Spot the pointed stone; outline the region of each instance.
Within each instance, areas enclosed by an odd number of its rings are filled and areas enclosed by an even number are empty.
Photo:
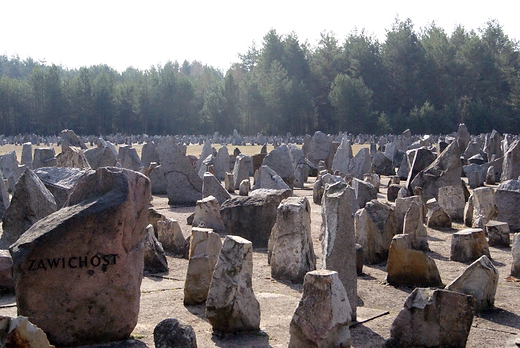
[[[260,322],[260,307],[253,291],[252,284],[253,263],[252,256],[253,251],[251,242],[241,237],[228,235],[225,239],[213,274],[206,304],[206,317],[215,331],[234,333],[259,330]]]

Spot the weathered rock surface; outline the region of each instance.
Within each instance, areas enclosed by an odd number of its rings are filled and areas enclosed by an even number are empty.
[[[354,190],[343,182],[339,182],[331,185],[328,185],[323,195],[322,208],[322,218],[321,233],[323,237],[322,242],[322,269],[337,271],[339,277],[347,292],[352,312],[352,320],[356,320],[357,296],[357,283],[355,237],[354,220],[353,216],[355,211],[354,206],[357,206]]]
[[[47,336],[40,328],[30,322],[27,317],[19,316],[15,318],[3,316],[0,319],[0,346],[8,348],[54,348],[54,346],[49,343]]]
[[[89,162],[81,149],[73,146],[69,146],[56,156],[56,166],[61,167],[78,168],[88,170],[86,169],[91,169]]]
[[[16,184],[10,206],[6,210],[2,219],[2,227],[3,231],[0,240],[0,247],[6,249],[37,221],[51,214],[57,210],[57,206],[53,196],[34,172],[27,168],[22,176]]]
[[[214,232],[219,233],[225,232],[225,228],[220,212],[220,207],[219,203],[215,197],[210,196],[197,201],[194,212],[194,218],[192,224],[195,228],[196,227],[202,224],[207,228],[211,228]]]
[[[202,198],[202,180],[197,174],[194,168],[186,156],[182,151],[175,143],[172,137],[161,140],[157,148],[161,164],[161,168],[167,183],[167,190],[168,200],[170,205],[195,205],[196,201]]]
[[[184,289],[184,305],[193,305],[203,303],[207,298],[210,285],[222,245],[220,237],[210,229],[193,227],[190,239],[189,261],[188,266]]]
[[[405,234],[400,234],[393,237],[389,250],[387,265],[387,280],[389,284],[397,286],[401,285],[430,287],[431,286],[438,286],[442,284],[439,272],[434,259],[433,259],[421,251],[413,250],[409,235]]]
[[[488,242],[489,246],[498,247],[510,247],[510,231],[507,222],[503,222],[494,220],[491,220],[486,223],[485,228],[486,233],[488,237]]]
[[[219,204],[221,204],[228,199],[232,198],[231,197],[226,189],[222,185],[218,179],[212,174],[208,172],[205,172],[203,178],[202,194],[203,198],[210,196],[212,196],[216,198]]]
[[[518,212],[518,208],[520,205],[520,180],[510,180],[501,183],[497,188],[495,198],[498,209],[498,213],[495,220],[508,222],[511,232],[516,232],[520,231],[520,215]]]
[[[289,348],[334,347],[350,347],[350,335],[349,326],[351,319],[351,310],[347,293],[336,272],[327,270],[308,272],[305,277],[302,296],[291,321],[290,328],[290,337]]]
[[[314,254],[313,243],[311,233],[311,209],[307,198],[295,197],[289,197],[281,202],[277,209],[277,218],[269,239],[269,248],[271,271],[271,276],[275,279],[287,280],[296,283],[302,283],[307,272],[312,271],[316,269],[316,255]]]
[[[448,213],[442,209],[434,197],[427,202],[425,207],[427,212],[426,213],[426,225],[431,228],[450,228],[452,225],[452,220]]]
[[[256,248],[267,248],[272,228],[276,222],[277,208],[281,201],[291,195],[291,190],[262,190],[253,190],[249,196],[241,197],[235,197],[224,202],[221,206],[220,213],[228,234],[240,236],[252,242]]]
[[[51,167],[56,166],[56,163],[55,152],[54,148],[48,147],[45,147],[41,148],[35,148],[34,152],[33,169],[39,168],[42,167]]]
[[[244,154],[240,154],[236,157],[233,172],[233,176],[234,188],[235,190],[239,189],[240,184],[244,179],[249,179],[249,168],[248,161],[252,161],[250,156]]]
[[[402,309],[392,324],[390,331],[392,336],[386,343],[386,347],[465,347],[473,319],[474,313],[473,299],[471,296],[450,291],[437,289],[416,288],[407,298]]]
[[[520,233],[516,233],[513,237],[511,249],[512,256],[511,275],[512,276],[518,278],[520,278]]]
[[[14,293],[13,267],[13,263],[12,258],[8,250],[0,250],[0,294],[5,293]]]
[[[412,248],[418,250],[428,250],[428,239],[426,227],[424,225],[423,220],[424,222],[423,214],[422,205],[417,204],[416,202],[412,202],[406,213],[404,218],[403,229],[403,233],[409,235]]]
[[[74,346],[116,341],[128,338],[136,325],[139,310],[140,290],[143,269],[144,237],[150,199],[150,181],[143,175],[134,171],[112,168],[101,168],[81,178],[69,198],[68,206],[36,222],[11,248],[14,265],[14,275],[19,314],[27,317],[46,332],[51,343],[61,346]]]
[[[380,202],[375,199],[368,202],[364,208],[358,210],[355,214],[354,223],[356,238],[356,243],[360,244],[363,248],[364,263],[369,264],[373,264],[386,261],[391,241],[396,231],[396,222],[394,209],[391,205]]]
[[[453,186],[449,186],[439,187],[438,192],[437,201],[441,208],[453,219],[451,220],[462,221],[464,216],[464,210],[466,202],[462,186],[460,185]]]
[[[135,148],[132,148],[131,145],[124,145],[119,147],[118,161],[121,165],[121,167],[132,170],[137,171],[144,166],[140,159]]]
[[[422,188],[425,201],[431,198],[438,198],[438,188],[446,186],[459,186],[461,182],[461,174],[462,166],[460,158],[460,150],[456,141],[454,141],[439,155],[435,161],[426,168],[417,174],[410,184],[410,190],[413,192],[414,187],[418,186]]]
[[[479,228],[474,228],[472,229],[467,229],[457,232],[452,235],[451,247],[450,260],[468,263],[473,262],[484,255],[490,257],[488,243],[483,230]]]
[[[146,229],[146,234],[144,242],[144,246],[145,250],[144,255],[144,272],[149,273],[157,273],[168,272],[168,265],[165,253],[163,248],[161,244],[155,236],[155,233],[153,225],[149,224]]]
[[[253,190],[262,188],[269,189],[274,189],[276,190],[281,189],[285,190],[290,188],[282,178],[272,169],[266,165],[262,165],[255,173],[254,180],[254,184],[252,188]]]
[[[154,342],[155,348],[170,348],[174,347],[179,348],[197,348],[197,344],[195,331],[190,325],[179,322],[176,318],[169,318],[161,321],[154,329],[153,336],[154,334]]]
[[[366,203],[374,199],[377,199],[377,193],[378,191],[376,187],[369,182],[364,181],[353,177],[351,185],[353,189],[354,188],[358,205],[361,208],[365,207]]]
[[[465,207],[464,214],[464,221],[467,227],[482,228],[484,229],[486,224],[497,217],[498,209],[496,202],[494,189],[490,187],[479,187],[481,188],[474,189]]]
[[[95,170],[101,167],[116,166],[117,162],[117,156],[109,147],[105,146],[100,148],[96,147],[97,148],[91,148],[84,151],[84,155],[88,162],[91,168]],[[149,166],[149,162],[146,166],[147,167]]]
[[[206,304],[206,316],[215,331],[234,333],[246,331],[254,331],[259,330],[260,320],[260,307],[253,291],[252,284],[253,263],[252,256],[253,251],[251,242],[241,237],[228,235],[225,239],[214,271]]]
[[[69,195],[72,191],[78,180],[84,175],[86,175],[87,171],[77,168],[55,167],[42,167],[33,171],[43,183],[47,189],[51,192],[54,197],[58,209],[62,208],[65,205]]]
[[[505,153],[504,156],[502,169],[501,182],[504,182],[510,180],[517,180],[520,175],[520,140],[517,139],[511,144]]]
[[[263,165],[267,166],[277,173],[281,178],[289,187],[293,187],[295,166],[293,164],[293,158],[290,151],[288,146],[284,144],[274,149],[265,157],[263,161]]]
[[[341,141],[340,145],[337,149],[332,162],[332,172],[338,171],[344,175],[348,173],[349,171],[350,162],[353,156],[353,154],[350,139],[349,141],[345,136]]]
[[[492,309],[494,305],[495,296],[498,284],[499,274],[497,270],[493,265],[487,256],[484,255],[478,259],[465,269],[464,272],[449,284],[447,285],[445,289],[462,293],[473,296],[474,300],[474,306],[476,312]]]
[[[178,253],[184,246],[186,238],[184,236],[178,221],[166,218],[162,221],[157,221],[157,227],[156,232],[158,241],[160,242],[164,250],[169,252]]]

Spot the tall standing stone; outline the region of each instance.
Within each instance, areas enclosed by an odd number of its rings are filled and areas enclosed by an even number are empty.
[[[305,277],[302,296],[291,321],[290,328],[290,337],[289,348],[340,347],[350,347],[350,337],[349,325],[351,320],[350,307],[347,293],[336,272],[327,270],[308,272]]]
[[[394,209],[391,205],[380,202],[376,200],[372,200],[363,208],[358,210],[355,214],[354,222],[356,238],[356,242],[363,247],[364,262],[367,264],[374,264],[386,261],[391,241],[396,231],[396,222]]]
[[[233,175],[234,189],[238,190],[241,182],[246,179],[249,179],[249,172],[248,159],[250,162],[251,158],[251,157],[247,155],[243,154],[240,154],[236,157],[233,171]]]
[[[520,231],[520,215],[518,212],[518,206],[520,206],[520,180],[510,180],[501,183],[497,188],[495,197],[498,210],[498,214],[495,220],[507,222],[512,233]]]
[[[316,257],[314,253],[311,231],[311,209],[307,198],[297,197],[289,197],[281,202],[277,209],[277,217],[275,225],[273,227],[269,241],[269,247],[271,271],[271,276],[275,279],[289,280],[294,283],[299,283],[303,282],[305,274],[316,269]]]
[[[145,142],[141,150],[141,161],[143,166],[147,168],[149,167],[152,162],[160,163],[159,155],[157,153],[156,149],[157,145],[153,142]]]
[[[284,144],[274,149],[265,157],[263,161],[263,165],[267,166],[279,175],[282,179],[289,187],[293,187],[294,177],[294,172],[295,168],[293,164],[293,159],[290,151],[288,146]]]
[[[446,186],[438,188],[438,194],[437,201],[440,207],[448,213],[453,220],[460,221],[463,219],[464,213],[464,208],[466,203],[463,189],[459,182],[459,185],[453,186]]]
[[[34,169],[42,167],[49,167],[56,166],[56,163],[55,152],[54,148],[48,147],[45,147],[41,148],[35,148],[34,152],[33,169]]]
[[[151,195],[149,179],[137,172],[110,167],[91,172],[80,180],[71,195],[67,206],[35,223],[11,248],[14,265],[14,274],[19,315],[26,316],[47,334],[51,343],[60,346],[76,346],[118,341],[128,338],[136,325],[139,311],[140,289],[143,271],[144,252],[143,243]]]
[[[509,147],[505,153],[504,156],[502,168],[501,182],[504,182],[508,180],[517,180],[520,175],[520,140],[516,139]]]
[[[217,233],[222,233],[226,230],[220,213],[220,207],[219,203],[215,197],[210,196],[196,202],[194,214],[193,225],[195,228],[203,223],[204,227],[210,228]]]
[[[22,144],[21,164],[25,165],[29,168],[32,169],[33,160],[32,153],[32,143],[29,142],[27,143]]]
[[[511,272],[511,276],[518,278],[520,278],[520,233],[516,233],[513,237],[511,249],[512,257]]]
[[[222,245],[220,237],[210,229],[193,227],[190,239],[189,260],[184,289],[184,305],[193,305],[203,303],[207,298],[213,273],[215,268]]]
[[[321,234],[323,235],[322,244],[322,269],[325,269],[337,271],[339,277],[347,292],[352,312],[352,319],[356,320],[357,296],[357,285],[355,237],[354,222],[353,215],[355,211],[352,206],[357,206],[354,190],[343,182],[339,182],[331,185],[327,185],[322,200],[322,217]]]
[[[341,142],[334,156],[332,164],[332,172],[338,171],[344,175],[348,173],[349,171],[350,162],[353,156],[351,144],[348,138],[344,137]]]
[[[118,160],[123,168],[130,169],[138,172],[140,168],[144,166],[140,159],[135,148],[132,148],[131,145],[125,145],[119,147],[119,151]]]
[[[496,202],[494,189],[490,187],[479,187],[481,188],[474,189],[466,205],[464,212],[464,222],[468,227],[481,228],[483,229],[488,222],[496,218],[498,212],[498,208]]]
[[[361,148],[355,156],[351,159],[349,171],[354,179],[355,178],[362,180],[365,173],[370,173],[372,169],[372,164],[369,149],[367,148]]]
[[[226,146],[222,146],[217,152],[217,154],[214,160],[214,165],[215,177],[219,180],[221,181],[225,179],[226,172],[229,172],[230,168],[230,159],[228,150]]]
[[[253,251],[251,242],[241,237],[228,235],[225,239],[214,271],[206,303],[206,316],[215,331],[233,333],[259,330],[260,322],[260,307],[253,291],[252,284],[253,263],[252,256]]]

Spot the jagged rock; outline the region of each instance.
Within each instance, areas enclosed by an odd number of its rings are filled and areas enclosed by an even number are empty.
[[[351,159],[349,171],[353,178],[357,178],[362,180],[365,173],[370,173],[372,169],[372,164],[369,149],[367,148],[361,148],[355,156]]]
[[[395,201],[395,214],[397,222],[397,227],[396,234],[402,233],[403,229],[405,216],[412,203],[417,203],[422,208],[423,201],[420,196],[414,195],[416,196],[404,197],[398,197]]]
[[[44,148],[35,148],[34,152],[33,169],[39,168],[42,167],[51,167],[56,166],[55,152],[54,148],[46,147],[42,147]]]
[[[387,264],[387,282],[392,285],[423,286],[427,287],[432,286],[438,286],[442,284],[439,272],[434,260],[421,251],[413,250],[409,235],[405,234],[399,234],[394,236],[390,245]]]
[[[185,239],[178,221],[166,218],[161,221],[157,221],[157,226],[156,230],[157,234],[157,239],[161,244],[164,250],[170,252],[176,253],[178,254],[184,246],[186,237]]]
[[[240,184],[243,180],[248,179],[249,179],[249,171],[248,160],[251,161],[251,157],[247,155],[241,154],[239,154],[236,158],[234,167],[233,172],[234,190],[240,189],[239,188]]]
[[[277,218],[269,239],[269,249],[268,253],[271,269],[271,276],[275,279],[287,280],[296,283],[302,283],[306,273],[316,269],[316,257],[314,253],[313,244],[311,233],[311,209],[307,198],[297,197],[290,197],[283,200],[277,208]]]
[[[388,176],[395,175],[395,169],[392,162],[392,159],[386,157],[384,153],[383,153],[379,151],[378,150],[372,159],[372,168],[373,172],[379,175],[384,175]]]
[[[455,186],[449,186],[439,187],[437,201],[441,208],[453,219],[451,220],[462,221],[464,216],[464,210],[466,202],[465,199],[463,189],[461,185],[457,185]]]
[[[352,319],[356,320],[357,296],[357,284],[354,218],[353,217],[354,213],[357,209],[357,203],[354,190],[343,182],[338,182],[327,186],[323,195],[322,208],[322,218],[321,233],[323,237],[322,242],[322,269],[325,269],[337,271],[339,277],[347,292],[352,312]]]
[[[293,316],[290,325],[290,337],[289,348],[334,347],[350,347],[350,335],[349,326],[351,319],[351,310],[347,293],[336,272],[327,270],[308,272],[305,277],[302,296]]]
[[[117,162],[117,156],[109,147],[105,146],[100,148],[96,147],[97,148],[91,148],[84,151],[84,155],[88,162],[91,168],[95,170],[101,167],[116,166]]]
[[[188,260],[189,260],[184,289],[184,305],[193,305],[202,303],[206,301],[216,263],[218,259],[222,244],[220,237],[210,229],[193,227],[191,235]]]
[[[40,328],[33,324],[25,316],[18,316],[17,318],[13,318],[5,316],[0,316],[0,346],[8,348],[12,347],[15,348],[56,348],[49,343],[47,336]]]
[[[281,201],[291,195],[291,190],[266,190],[262,189],[251,191],[249,196],[245,196],[235,197],[224,202],[221,206],[220,213],[228,234],[241,236],[251,241],[256,248],[266,248],[268,245],[268,241],[272,228],[276,222],[277,208]]]
[[[438,198],[438,188],[446,186],[459,186],[461,182],[461,175],[462,165],[460,159],[460,152],[457,141],[454,141],[443,151],[435,161],[426,168],[417,174],[409,186],[412,191],[417,186],[421,187],[422,189],[425,201],[431,198]]]
[[[413,188],[411,184],[414,178],[422,171],[432,164],[436,157],[434,153],[425,147],[420,147],[420,148],[407,151],[407,157],[409,158],[410,168],[408,174],[406,187],[413,193]]]
[[[177,319],[173,318],[163,319],[159,324],[157,324],[153,331],[155,348],[170,348],[174,347],[179,348],[197,348],[196,335],[194,330],[190,325],[179,322]]]
[[[202,180],[197,174],[186,156],[176,144],[172,138],[166,138],[161,141],[157,147],[157,151],[160,159],[161,166],[167,185],[168,204],[173,205],[195,205],[196,201],[202,198]]]
[[[520,174],[520,140],[517,139],[511,144],[505,153],[504,156],[502,169],[501,182],[504,182],[510,180],[515,180],[519,178]]]
[[[145,167],[149,167],[152,162],[159,163],[160,163],[159,155],[158,154],[156,150],[157,145],[153,142],[146,141],[143,145],[141,151],[141,161],[143,166]]]
[[[202,170],[202,174],[200,171],[203,166],[203,162],[207,159],[207,157],[213,154],[212,146],[211,141],[207,140],[206,139],[203,146],[202,151],[198,159],[195,167],[195,171],[199,174],[199,176],[202,180],[203,175],[206,170],[204,169]]]
[[[274,189],[276,190],[281,189],[285,190],[290,188],[280,176],[267,165],[263,165],[255,172],[253,190],[262,188],[269,189]]]
[[[263,165],[266,165],[279,175],[282,179],[289,187],[293,187],[294,177],[294,170],[293,159],[290,151],[288,146],[284,144],[274,149],[265,157],[263,161]]]
[[[56,165],[59,167],[64,167],[85,169],[86,170],[91,168],[89,163],[83,152],[79,147],[69,146],[56,156]]]
[[[467,229],[457,232],[452,235],[451,248],[450,260],[468,263],[472,262],[484,255],[490,257],[488,244],[483,230],[479,228],[474,228],[472,229]]]
[[[225,239],[214,271],[206,303],[206,317],[215,331],[233,333],[259,330],[260,322],[260,307],[253,291],[252,284],[253,263],[252,256],[253,251],[251,242],[241,237],[228,235]]]
[[[155,231],[153,225],[149,224],[146,229],[146,234],[144,242],[144,246],[145,250],[144,255],[144,271],[148,273],[155,273],[168,272],[168,265],[165,253],[163,248],[161,244],[155,236]]]
[[[398,197],[399,190],[400,191],[403,187],[405,190],[405,187],[401,185],[397,184],[391,184],[387,189],[387,200],[390,202],[395,202],[395,201]]]
[[[11,246],[16,293],[19,314],[28,317],[46,333],[52,343],[61,346],[76,346],[123,340],[129,337],[137,323],[144,256],[143,242],[149,204],[151,196],[149,179],[137,172],[107,166],[91,172],[79,180],[69,199],[68,206],[38,221]]]
[[[494,302],[499,278],[499,274],[497,270],[493,265],[487,256],[484,255],[475,261],[463,271],[464,272],[449,284],[447,285],[445,289],[473,296],[474,300],[474,307],[476,312],[491,309],[494,307]]]
[[[202,194],[203,198],[210,196],[212,196],[216,198],[219,204],[222,204],[226,200],[231,198],[228,192],[214,175],[208,172],[205,172],[203,178]]]
[[[124,145],[119,147],[119,151],[118,160],[121,165],[121,167],[132,170],[137,171],[144,166],[140,159],[135,148],[132,148],[131,145]]]
[[[457,140],[460,149],[466,149],[471,139],[471,136],[465,124],[464,123],[460,123],[458,127],[456,140]]]
[[[345,136],[341,141],[340,145],[337,149],[332,162],[332,172],[338,171],[343,174],[347,174],[349,171],[350,162],[353,156],[352,149],[350,141]]]
[[[485,225],[485,230],[488,237],[488,242],[489,246],[498,247],[510,247],[510,231],[507,222],[503,222],[494,220],[489,220]]]
[[[217,155],[215,156],[214,163],[215,177],[219,180],[224,180],[225,178],[226,173],[229,172],[230,168],[230,161],[229,154],[228,150],[226,146],[222,146],[217,152]]]
[[[34,172],[27,168],[16,184],[10,204],[3,215],[2,222],[2,227],[3,231],[0,240],[0,247],[4,249],[8,248],[14,242],[37,221],[51,214],[57,210],[57,206],[53,196]]]
[[[369,264],[381,263],[387,259],[389,247],[396,230],[396,222],[394,209],[391,205],[380,202],[375,199],[368,202],[364,208],[360,209],[355,213],[354,220],[354,225],[356,237],[356,243],[360,244],[363,249],[364,263]]]
[[[354,188],[358,205],[361,208],[365,207],[365,204],[370,201],[377,198],[377,191],[376,187],[369,183],[353,177],[351,185]]]
[[[61,131],[60,135],[62,142],[62,152],[67,146],[71,146],[78,147],[84,150],[88,148],[87,147],[83,141],[77,136],[73,130],[71,130],[65,129]]]
[[[77,182],[81,177],[87,174],[87,171],[77,168],[55,167],[42,167],[33,171],[43,183],[47,189],[51,192],[54,197],[58,209],[62,208],[65,204],[69,196]]]
[[[412,202],[405,215],[404,220],[403,229],[403,233],[409,235],[412,248],[418,250],[428,250],[428,240],[426,227],[424,225],[423,220],[424,222],[422,205],[417,204],[416,202]]]
[[[385,342],[387,347],[465,347],[473,319],[474,313],[474,302],[472,296],[446,290],[434,289],[416,288],[407,298],[402,309],[390,327],[391,338]]]
[[[443,209],[440,206],[435,198],[431,198],[426,204],[427,213],[426,214],[427,226],[431,228],[451,228],[452,224],[452,220],[448,213]]]
[[[192,224],[195,228],[196,227],[203,223],[205,228],[210,228],[217,233],[221,233],[225,232],[225,228],[220,212],[220,206],[216,198],[212,196],[210,196],[200,200],[198,200],[196,204],[194,214],[194,218]]]
[[[467,227],[481,228],[484,229],[486,224],[497,217],[498,211],[495,197],[495,193],[493,189],[489,187],[482,187],[480,188],[474,189],[465,207],[464,214],[464,221]]]

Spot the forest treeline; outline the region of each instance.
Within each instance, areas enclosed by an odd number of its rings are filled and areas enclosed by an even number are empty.
[[[258,47],[254,42],[247,51],[238,55],[237,62],[224,72],[198,61],[170,62],[141,70],[130,67],[121,73],[105,65],[68,69],[29,58],[22,60],[17,56],[0,56],[0,134],[34,133],[44,135],[58,134],[62,129],[73,129],[76,133],[100,135],[119,132],[127,134],[211,134],[217,131],[226,136],[236,129],[243,134],[305,134],[320,130],[331,133],[399,133],[408,128],[414,133],[449,133],[455,130],[459,122],[465,122],[472,135],[497,129],[501,132],[520,133],[520,59],[518,42],[508,36],[497,21],[490,21],[475,31],[459,26],[450,34],[433,23],[417,31],[410,20],[396,20],[382,42],[364,32],[353,31],[341,42],[333,33],[323,32],[316,47],[300,41],[295,33],[281,35],[273,29],[266,34]]]

